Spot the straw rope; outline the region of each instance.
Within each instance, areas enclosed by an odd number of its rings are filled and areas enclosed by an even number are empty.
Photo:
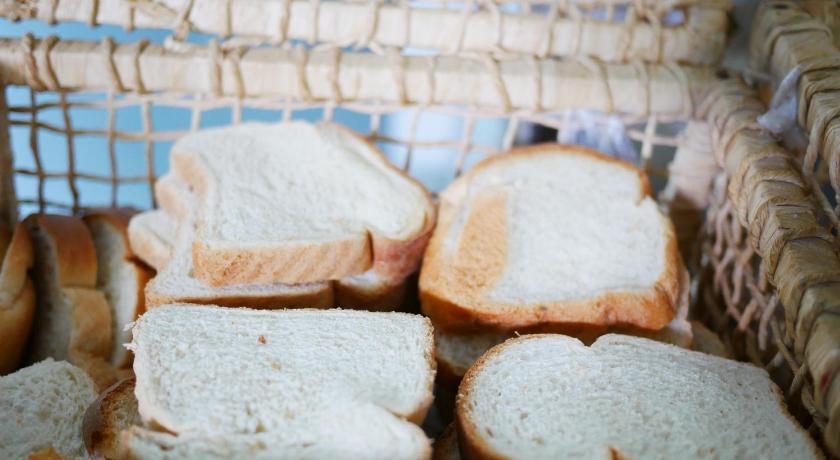
[[[726,315],[733,318],[745,343],[736,346],[743,356],[772,369],[785,362],[790,369],[790,393],[802,392],[802,404],[809,410],[829,449],[840,454],[840,379],[835,378],[840,367],[840,260],[836,251],[837,242],[823,214],[824,210],[811,194],[812,189],[793,156],[779,146],[770,134],[757,125],[756,118],[765,111],[749,89],[732,81],[716,89],[704,106],[719,164],[724,167],[728,181],[726,200],[719,198],[711,210],[707,230],[713,239],[705,252],[711,274],[705,285],[719,296],[708,296],[706,300],[714,303],[713,297],[722,299],[726,314],[716,313],[716,322],[720,329],[727,329]]]
[[[460,104],[486,108],[503,113],[537,107],[550,111],[581,108],[636,114],[687,115],[715,78],[711,69],[666,65],[641,65],[601,63],[591,58],[563,61],[522,58],[500,60],[484,55],[473,57],[393,57],[362,53],[341,53],[335,48],[320,49],[240,48],[226,53],[213,45],[174,52],[160,45],[141,43],[123,44],[62,41],[52,38],[36,40],[28,36],[21,40],[0,40],[0,76],[9,84],[24,84],[39,90],[98,90],[183,93],[246,97],[273,97],[312,103],[375,102],[386,104]]]
[[[771,75],[776,84],[791,72],[797,72],[798,108],[797,118],[800,125],[809,135],[809,143],[803,166],[804,174],[814,178],[816,162],[821,159],[827,167],[831,184],[836,194],[840,194],[840,50],[834,46],[832,31],[827,25],[810,15],[800,4],[788,1],[775,1],[762,4],[757,13],[750,48],[750,62],[754,70]],[[835,3],[832,8],[840,9]]]
[[[729,0],[684,0],[677,2],[620,1],[574,2],[551,1],[548,14],[502,12],[497,1],[465,1],[458,6],[453,2],[441,2],[437,8],[415,8],[408,1],[390,2],[378,0],[348,2],[299,0],[256,2],[249,0],[118,0],[103,2],[84,0],[0,0],[0,14],[13,19],[35,18],[50,22],[77,21],[93,24],[116,24],[131,30],[136,27],[172,29],[175,39],[183,39],[189,31],[209,33],[223,37],[236,36],[252,42],[283,43],[290,39],[335,45],[367,47],[378,50],[390,47],[431,49],[441,53],[476,52],[506,52],[544,57],[590,56],[612,62],[639,59],[649,62],[676,61],[700,65],[710,65],[719,62],[725,46]],[[597,9],[615,11],[615,4],[626,7],[624,20],[596,19],[591,12]],[[664,25],[668,12],[682,10],[684,18],[680,25]]]

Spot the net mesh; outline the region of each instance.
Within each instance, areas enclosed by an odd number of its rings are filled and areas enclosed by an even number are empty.
[[[325,120],[347,125],[377,144],[392,162],[436,192],[479,160],[506,150],[517,142],[517,133],[542,128],[561,130],[568,115],[561,113],[517,112],[508,116],[468,107],[443,106],[382,108],[369,104],[316,105],[272,99],[209,98],[204,95],[38,92],[25,87],[9,87],[7,94],[18,202],[22,215],[31,212],[76,212],[90,207],[128,205],[143,208],[154,207],[153,183],[167,170],[169,150],[175,140],[187,133],[205,128],[252,121]],[[678,120],[654,116],[622,116],[622,121],[640,156],[641,163],[660,188],[667,174],[665,166],[673,155],[682,123]]]

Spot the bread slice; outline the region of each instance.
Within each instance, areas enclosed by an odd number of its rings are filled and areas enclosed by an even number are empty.
[[[93,242],[89,231],[81,219],[66,216],[48,215],[33,215],[24,220],[33,243],[34,255],[34,275],[37,303],[34,321],[28,349],[28,362],[37,362],[49,357],[59,360],[66,360],[80,367],[90,375],[99,388],[105,388],[115,381],[116,375],[109,361],[112,345],[112,329],[110,308],[104,295],[96,289],[97,273],[97,261]]]
[[[126,330],[126,325],[136,319],[145,309],[144,288],[154,272],[136,260],[128,239],[127,230],[130,218],[137,212],[127,209],[100,209],[85,215],[84,220],[91,233],[97,256],[97,287],[105,296],[111,308],[111,324],[114,337],[109,361],[117,368],[129,366],[131,362],[131,355],[123,346],[131,340],[130,332]]]
[[[25,459],[31,453],[52,449],[66,458],[85,458],[85,452],[80,435],[83,415],[87,407],[96,397],[93,381],[82,371],[66,362],[48,359],[0,378],[0,459]]]
[[[484,161],[456,180],[441,195],[439,221],[424,260],[420,278],[420,292],[423,312],[440,328],[450,333],[549,331],[580,332],[589,329],[603,330],[614,326],[653,330],[663,329],[673,318],[678,307],[682,267],[672,224],[657,208],[644,173],[628,164],[583,147],[544,145],[520,149]]]
[[[184,229],[184,241],[175,242],[175,234],[166,235],[161,229],[176,229],[194,219],[192,192],[188,185],[173,175],[165,175],[156,182],[155,194],[164,211],[151,211],[145,214],[142,227],[138,225],[132,237],[144,241],[138,247],[158,248],[179,246],[183,252],[176,262],[175,270],[166,271],[155,283],[150,291],[154,304],[184,302],[260,308],[273,307],[320,307],[331,306],[378,311],[397,309],[401,305],[405,291],[405,279],[391,280],[382,276],[376,270],[371,269],[360,275],[351,276],[332,282],[307,283],[294,285],[275,283],[270,285],[248,284],[234,286],[212,287],[190,276],[192,259],[189,229]],[[178,287],[184,284],[183,276],[189,276],[194,280],[187,284],[195,289],[184,291]],[[147,243],[161,239],[168,240],[161,243]],[[200,296],[190,294],[199,291],[205,294]],[[165,293],[162,287],[171,287]],[[153,254],[150,258],[163,258]],[[300,293],[301,288],[305,289],[305,294]]]
[[[460,455],[457,437],[457,433],[454,424],[449,424],[444,431],[434,444],[434,449],[433,460],[460,460]]]
[[[560,335],[534,335],[510,340],[488,352],[469,371],[462,382],[456,404],[456,419],[460,449],[465,458],[706,458],[817,458],[821,456],[814,442],[787,412],[780,393],[765,371],[757,367],[640,338],[621,335],[606,335],[588,347],[576,339]]]
[[[184,305],[167,305],[150,310],[137,321],[133,330],[134,369],[137,381],[135,392],[143,422],[176,434],[243,434],[281,430],[292,419],[323,411],[348,402],[376,404],[397,416],[419,424],[431,404],[434,369],[432,328],[427,318],[401,313],[377,313],[346,310],[295,310],[267,311]]]
[[[507,334],[491,333],[472,335],[454,335],[436,330],[435,335],[436,346],[435,350],[438,367],[438,383],[456,388],[467,371],[482,355],[495,346],[517,335]],[[689,295],[688,271],[684,269],[680,307],[677,314],[668,326],[658,331],[625,330],[621,331],[612,331],[646,338],[688,349],[692,347],[694,341],[693,324],[688,319],[690,306]],[[586,343],[590,343],[596,340],[595,336],[584,335],[577,338]]]
[[[122,434],[127,458],[146,459],[243,459],[286,459],[290,460],[348,458],[392,460],[411,460],[428,459],[431,455],[431,446],[423,431],[416,425],[402,420],[375,404],[353,403],[336,407],[327,412],[308,414],[289,420],[282,430],[260,433],[216,435],[182,434],[178,436],[134,427]]]
[[[13,233],[0,228],[0,252],[3,261],[0,270],[0,376],[15,370],[23,357],[35,311],[35,297],[34,288],[27,275],[27,270],[32,264],[33,258],[31,241],[24,225],[18,224]]]
[[[225,128],[204,130],[182,137],[172,148],[171,161],[173,172],[194,188],[198,197],[199,223],[193,245],[195,275],[213,285],[255,283],[296,283],[338,279],[375,269],[386,279],[401,280],[415,270],[434,222],[434,211],[430,195],[421,185],[396,168],[371,144],[349,131],[336,125],[290,122],[275,124],[249,123]]]
[[[161,271],[171,260],[176,232],[176,222],[168,218],[162,210],[153,210],[133,215],[129,223],[128,232],[131,250],[142,261],[157,271]]]
[[[122,449],[120,443],[120,432],[141,423],[137,407],[137,401],[134,395],[135,379],[131,377],[117,382],[102,393],[87,409],[85,413],[82,428],[82,435],[87,452],[95,458],[115,459],[119,457]]]

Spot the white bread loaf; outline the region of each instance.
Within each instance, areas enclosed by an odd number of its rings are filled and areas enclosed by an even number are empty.
[[[13,233],[4,228],[0,228],[0,255],[2,262],[0,269],[0,375],[8,374],[17,368],[24,354],[35,312],[35,296],[34,287],[27,275],[27,270],[31,267],[33,260],[31,240],[24,224],[18,223]]]
[[[52,450],[67,459],[86,458],[84,448],[80,434],[84,412],[96,395],[93,382],[82,370],[66,362],[47,359],[0,378],[0,459],[24,459],[33,453]]]
[[[111,325],[113,336],[110,358],[112,364],[119,369],[131,364],[131,355],[123,346],[131,340],[130,331],[126,330],[126,326],[137,318],[145,310],[145,300],[144,291],[146,284],[153,274],[150,269],[136,260],[128,239],[127,230],[130,218],[137,212],[127,209],[101,209],[86,214],[84,220],[90,231],[96,251],[97,263],[97,289],[104,294],[111,308]]]
[[[308,414],[288,421],[282,430],[270,432],[206,436],[189,434],[176,436],[135,427],[123,433],[122,443],[126,452],[126,457],[145,460],[208,459],[229,460],[274,459],[297,460],[345,459],[396,460],[413,460],[428,459],[431,454],[431,447],[424,433],[418,426],[401,419],[376,405],[353,403],[333,408],[327,412]]]
[[[33,269],[37,303],[34,321],[28,349],[28,362],[37,362],[49,357],[59,360],[66,360],[86,371],[99,388],[104,388],[116,381],[116,372],[109,362],[112,346],[112,330],[111,311],[105,296],[96,289],[97,275],[97,262],[95,248],[89,231],[82,220],[74,217],[53,215],[31,215],[25,221],[34,248],[34,265]]]
[[[420,292],[423,310],[438,327],[450,333],[554,331],[577,334],[587,330],[602,330],[614,326],[653,330],[664,328],[674,317],[679,300],[682,266],[672,225],[658,210],[644,173],[626,163],[578,146],[546,145],[520,149],[485,160],[450,185],[441,195],[439,222],[425,256],[420,279]]]
[[[351,402],[376,404],[394,415],[416,423],[422,422],[431,402],[434,373],[432,325],[423,317],[400,313],[378,313],[343,310],[293,310],[269,311],[183,305],[167,305],[150,310],[137,321],[133,329],[134,370],[139,411],[145,424],[177,434],[213,435],[249,434],[282,430],[293,419],[327,411]]]
[[[462,382],[456,404],[456,420],[461,454],[466,458],[602,458],[661,459],[684,458],[817,458],[821,456],[814,442],[785,409],[780,391],[761,368],[640,338],[621,335],[602,336],[589,348],[576,339],[560,335],[534,335],[510,340],[492,349],[471,368]]]
[[[253,283],[297,283],[336,279],[360,274],[373,267],[387,280],[401,280],[415,270],[434,222],[434,211],[430,195],[421,185],[393,166],[374,146],[346,129],[333,125],[291,122],[275,124],[249,123],[231,127],[204,130],[182,137],[172,148],[171,161],[173,173],[189,184],[197,194],[198,221],[193,248],[195,276],[213,285]]]

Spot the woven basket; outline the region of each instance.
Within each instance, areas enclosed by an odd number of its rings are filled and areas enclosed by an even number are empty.
[[[840,188],[840,58],[831,27],[822,18],[840,17],[840,5],[833,1],[769,1],[761,4],[755,17],[750,46],[750,73],[760,80],[764,102],[773,101],[776,120],[762,116],[767,108],[745,88],[723,87],[708,102],[708,118],[716,143],[716,155],[725,172],[717,181],[705,222],[700,297],[709,323],[724,336],[737,357],[764,366],[787,393],[789,404],[802,423],[815,434],[821,433],[827,449],[835,455],[840,454],[840,379],[835,378],[840,360],[840,262],[837,237],[838,219],[837,197]],[[783,139],[790,149],[782,149],[776,139]]]
[[[208,119],[229,112],[225,123],[291,119],[311,113],[351,126],[392,153],[391,159],[416,176],[415,165],[435,156],[449,181],[479,159],[511,148],[520,127],[527,124],[562,130],[571,110],[584,109],[616,115],[639,150],[641,166],[660,183],[669,180],[660,198],[675,220],[684,256],[693,251],[705,208],[712,205],[704,229],[703,273],[698,286],[708,317],[742,356],[775,369],[787,364],[787,376],[775,376],[790,389],[790,401],[802,400],[815,429],[824,431],[827,447],[838,454],[840,379],[834,379],[840,339],[840,264],[835,251],[835,210],[812,197],[813,181],[754,119],[766,109],[747,86],[717,76],[711,65],[718,63],[725,45],[727,1],[626,0],[424,2],[293,0],[260,3],[247,0],[145,0],[100,2],[95,0],[0,0],[0,15],[15,20],[76,21],[172,31],[165,43],[60,40],[53,37],[0,39],[0,223],[9,224],[28,211],[76,213],[90,207],[124,205],[123,187],[142,188],[148,206],[154,206],[153,183],[165,170],[158,163],[176,138],[209,125]],[[100,141],[108,167],[107,174],[79,170],[79,157],[92,154],[80,140]],[[784,35],[773,40],[782,57],[771,59],[781,76],[797,65],[784,60]],[[490,140],[476,134],[485,123],[502,123],[504,134]],[[142,129],[125,131],[118,121],[123,113],[136,113]],[[409,121],[398,136],[382,127],[395,114]],[[438,132],[424,128],[429,118],[443,119],[459,129]],[[220,36],[200,46],[184,40],[196,31]],[[175,113],[180,121],[172,126],[158,126],[156,113]],[[28,95],[26,104],[7,105],[6,92]],[[62,149],[44,148],[44,134],[62,139]],[[827,132],[823,145],[837,154],[840,143]],[[124,168],[130,155],[140,155],[142,167]],[[806,116],[802,126],[835,126]],[[96,184],[101,194],[84,194],[82,184]],[[712,180],[721,168],[724,172],[712,193]],[[812,106],[825,92],[808,93]],[[664,169],[658,156],[676,159]],[[57,182],[70,193],[52,193]]]

